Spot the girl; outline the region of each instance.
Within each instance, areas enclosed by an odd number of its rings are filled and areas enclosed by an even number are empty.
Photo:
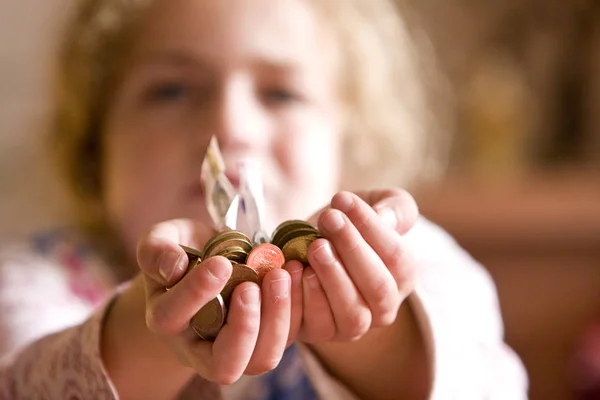
[[[1,345],[0,398],[201,399],[367,398],[520,399],[526,396],[526,380],[519,361],[503,342],[498,306],[490,277],[445,234],[426,221],[416,222],[417,210],[407,193],[392,189],[350,193],[337,190],[400,181],[428,168],[426,111],[410,41],[392,6],[387,0],[139,0],[83,0],[67,33],[60,71],[55,143],[80,200],[82,220],[104,262],[89,258],[89,249],[67,234],[39,237],[28,251],[6,253],[0,271]],[[291,262],[265,276],[261,286],[246,282],[235,289],[226,325],[212,344],[189,334],[189,318],[220,292],[231,273],[231,264],[221,257],[209,258],[184,276],[185,256],[178,243],[200,248],[212,236],[199,174],[204,153],[213,134],[218,140],[229,172],[238,159],[253,156],[263,163],[269,229],[286,219],[305,218],[318,225],[325,238],[313,242],[309,251],[310,268]]]

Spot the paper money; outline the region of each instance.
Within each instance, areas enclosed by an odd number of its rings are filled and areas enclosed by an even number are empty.
[[[259,163],[255,160],[251,159],[245,159],[238,162],[238,171],[240,178],[240,185],[238,192],[240,199],[237,223],[237,229],[245,233],[248,237],[252,238],[254,243],[267,243],[269,239],[263,227],[265,207],[262,175]]]
[[[222,230],[228,227],[225,221],[231,221],[233,218],[230,211],[233,205],[237,210],[236,196],[236,192],[234,187],[225,174],[225,165],[215,136],[210,140],[202,166],[201,179],[205,193],[208,212],[216,229]]]
[[[256,243],[265,243],[269,241],[269,237],[266,233],[263,225],[265,208],[262,174],[258,161],[249,158],[241,160],[237,164],[240,186],[237,191],[227,177],[225,173],[225,164],[220,151],[217,140],[214,136],[210,141],[202,167],[202,181],[206,197],[206,206],[216,229],[220,231],[228,228],[242,232]]]

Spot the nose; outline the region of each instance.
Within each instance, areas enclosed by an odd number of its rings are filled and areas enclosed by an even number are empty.
[[[242,75],[233,77],[223,84],[220,94],[215,102],[212,112],[212,130],[217,139],[223,154],[244,155],[261,149],[267,146],[270,140],[269,118],[267,110],[263,107],[252,79]]]

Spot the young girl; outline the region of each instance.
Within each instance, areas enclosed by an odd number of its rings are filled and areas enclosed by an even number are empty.
[[[0,398],[103,399],[313,399],[398,399],[525,399],[527,382],[520,361],[503,342],[502,326],[493,285],[487,274],[440,229],[420,219],[411,197],[398,189],[352,192],[338,190],[401,182],[428,168],[427,111],[410,40],[391,3],[385,0],[154,0],[83,0],[67,33],[60,72],[56,138],[60,155],[79,198],[89,242],[67,232],[37,237],[30,246],[5,252],[0,267]],[[218,140],[229,172],[238,160],[250,156],[262,161],[269,230],[285,219],[310,219],[325,236],[311,244],[307,269],[294,261],[265,275],[261,287],[249,282],[239,285],[233,294],[227,322],[213,344],[190,333],[189,318],[220,292],[231,273],[231,263],[220,257],[209,258],[184,275],[187,260],[178,243],[200,248],[213,235],[199,177],[205,150],[213,134]],[[232,172],[228,175],[234,184],[240,179]]]

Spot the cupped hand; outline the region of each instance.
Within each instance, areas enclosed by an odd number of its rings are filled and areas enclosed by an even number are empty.
[[[419,213],[415,202],[411,195],[399,188],[358,193],[342,192],[336,194],[329,205],[314,215],[309,221],[319,228],[324,238],[318,239],[310,245],[308,253],[309,266],[305,268],[297,261],[288,262],[285,267],[292,277],[292,316],[289,343],[296,339],[309,343],[355,340],[360,338],[372,328],[388,326],[395,321],[401,304],[413,290],[416,266],[403,242],[403,237],[416,223]]]
[[[230,384],[239,379],[242,374],[257,374],[269,371],[277,366],[285,349],[290,330],[291,313],[290,276],[285,269],[276,269],[269,272],[263,279],[261,288],[250,282],[244,282],[235,289],[231,300],[226,322],[214,342],[201,340],[189,327],[189,322],[195,313],[219,294],[231,276],[232,264],[224,257],[210,257],[187,272],[188,258],[179,243],[200,249],[215,232],[188,220],[173,220],[156,225],[140,241],[138,247],[138,262],[143,274],[146,296],[146,321],[149,329],[168,342],[180,362],[195,369],[201,377],[220,384]]]

